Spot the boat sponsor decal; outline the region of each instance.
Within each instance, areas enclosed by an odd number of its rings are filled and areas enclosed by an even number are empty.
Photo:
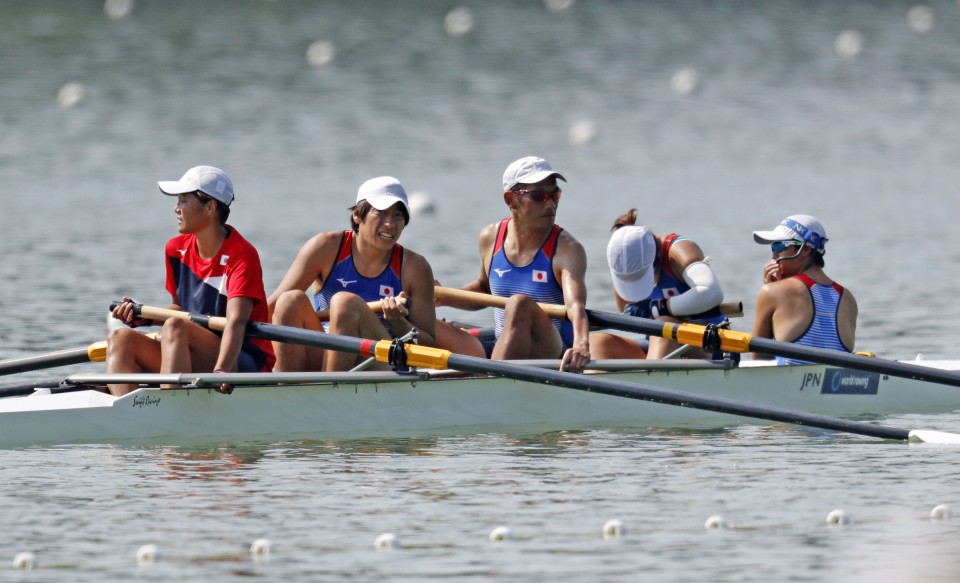
[[[132,405],[135,408],[142,408],[148,406],[159,406],[162,397],[157,396],[145,395],[138,395],[134,397]]]
[[[874,395],[878,394],[879,378],[879,373],[842,369],[827,368],[824,372],[823,382],[821,386],[821,394]]]

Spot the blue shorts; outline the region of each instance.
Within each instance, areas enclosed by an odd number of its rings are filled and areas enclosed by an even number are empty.
[[[262,351],[256,348],[252,350],[241,350],[238,356],[237,365],[237,372],[245,373],[252,372],[261,372],[266,359]]]

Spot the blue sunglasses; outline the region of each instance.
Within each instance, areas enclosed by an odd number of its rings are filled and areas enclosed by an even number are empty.
[[[789,247],[798,247],[803,245],[803,242],[795,240],[790,240],[788,241],[776,241],[771,244],[771,250],[777,254],[781,253]]]

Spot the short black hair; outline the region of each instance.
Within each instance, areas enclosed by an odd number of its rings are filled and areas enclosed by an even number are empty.
[[[203,205],[212,200],[215,202],[217,206],[218,218],[221,224],[226,224],[230,214],[230,207],[218,200],[211,197],[203,192],[198,190],[194,194]]]
[[[353,212],[356,212],[362,222],[373,208],[373,206],[366,200],[362,200],[352,207],[350,208],[351,212],[350,221],[351,228],[355,233],[358,232],[359,226],[356,222],[353,221]],[[400,204],[400,209],[405,221],[405,226],[410,224],[410,216],[407,210],[407,207],[401,203],[394,203],[396,204]]]

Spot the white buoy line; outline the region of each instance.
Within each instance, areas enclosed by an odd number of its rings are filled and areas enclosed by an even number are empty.
[[[158,544],[144,544],[138,548],[135,554],[136,563],[142,566],[149,566],[163,559],[165,555]],[[249,548],[249,555],[252,560],[260,562],[270,561],[274,543],[268,538],[258,538],[252,542]],[[603,523],[601,533],[604,539],[616,539],[627,535],[627,529],[623,520],[619,518],[612,518]],[[15,569],[22,570],[38,569],[40,564],[35,553],[28,551],[17,552],[10,565]],[[377,536],[374,541],[373,548],[378,551],[398,550],[403,548],[396,533],[386,532]],[[708,517],[704,523],[705,530],[751,530],[753,529],[734,525],[721,515],[716,514]],[[511,541],[517,538],[511,526],[501,525],[492,529],[487,536],[489,541],[500,543]],[[829,526],[842,526],[851,524],[851,517],[843,508],[835,508],[827,514],[824,522]],[[931,509],[928,516],[929,521],[947,521],[953,517],[950,506],[946,504],[938,504]],[[406,548],[421,548],[426,545],[414,545]],[[228,560],[236,560],[236,555],[229,555]]]

